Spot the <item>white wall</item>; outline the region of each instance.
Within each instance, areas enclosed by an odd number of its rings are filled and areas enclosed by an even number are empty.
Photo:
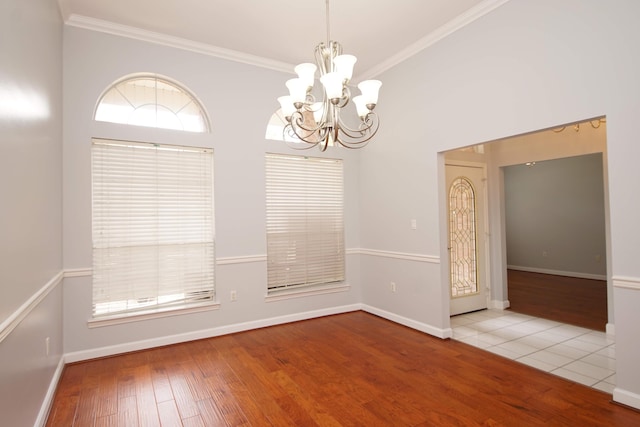
[[[67,26],[64,35],[65,97],[64,140],[64,264],[66,269],[78,269],[76,277],[65,279],[64,294],[65,352],[73,354],[72,359],[80,359],[174,341],[211,335],[241,328],[347,310],[360,300],[358,255],[347,254],[347,282],[351,287],[349,291],[266,303],[265,152],[294,152],[282,143],[264,140],[267,123],[278,106],[276,98],[286,92],[287,74],[223,60],[186,51]],[[92,137],[117,138],[208,146],[214,148],[214,167],[216,242],[216,290],[221,306],[219,310],[89,329],[87,323],[91,316],[91,196],[90,149]],[[212,134],[194,134],[93,122],[92,115],[99,96],[114,81],[128,74],[140,72],[159,73],[181,82],[197,95],[211,115]],[[344,158],[346,248],[359,248],[358,209],[358,161],[356,152],[331,148],[324,155],[317,150],[305,151],[302,155]],[[229,302],[230,290],[237,290],[238,302]]]
[[[382,124],[377,140],[361,153],[361,233],[363,247],[440,257],[446,245],[444,221],[438,195],[444,174],[438,159],[439,152],[522,134],[563,124],[606,115],[607,133],[611,250],[611,272],[615,286],[614,293],[618,382],[614,399],[640,408],[640,373],[634,361],[640,360],[640,345],[636,338],[640,315],[640,266],[637,262],[637,242],[640,230],[637,219],[638,200],[632,197],[640,180],[640,168],[635,164],[640,153],[635,123],[640,104],[640,62],[636,53],[640,44],[640,29],[634,20],[640,13],[640,3],[633,0],[614,0],[605,4],[595,0],[512,0],[491,13],[381,75],[383,85],[379,107]],[[382,259],[363,266],[363,301],[442,329],[448,328],[447,273],[444,256],[440,266],[424,265],[418,275],[391,259]],[[394,279],[400,291],[391,297],[383,280]],[[417,218],[418,230],[410,230],[410,218]],[[494,220],[492,233],[499,233]]]
[[[0,140],[0,410],[3,425],[21,426],[34,424],[60,361],[62,353],[62,304],[61,274],[62,266],[61,243],[62,89],[62,20],[55,0],[5,0],[0,3]],[[50,353],[46,355],[45,338],[50,337]]]

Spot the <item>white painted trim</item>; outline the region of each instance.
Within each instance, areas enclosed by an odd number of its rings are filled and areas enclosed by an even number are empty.
[[[297,298],[341,292],[345,292],[350,290],[350,285],[346,283],[342,283],[338,284],[333,284],[305,287],[295,289],[276,291],[272,294],[265,295],[265,302],[273,302]]]
[[[442,329],[395,314],[369,305],[363,304],[362,306],[362,310],[371,314],[373,314],[391,321],[417,330],[442,339],[450,338],[453,336],[451,328]]]
[[[142,321],[180,315],[192,314],[197,313],[216,310],[220,309],[220,302],[212,302],[194,306],[177,307],[165,308],[157,311],[136,313],[124,315],[116,315],[105,317],[99,317],[90,319],[86,322],[89,329],[95,328]]]
[[[490,300],[489,304],[492,309],[504,310],[510,307],[510,303],[509,300]]]
[[[293,70],[295,65],[273,60],[268,58],[248,54],[203,43],[159,33],[89,17],[76,14],[72,14],[66,19],[65,24],[69,26],[105,33],[170,47],[181,49],[219,58],[274,70],[293,74]]]
[[[64,278],[81,277],[85,277],[92,276],[92,268],[79,268],[75,269],[65,269],[64,272]]]
[[[76,14],[70,14],[64,23],[69,26],[105,33],[194,52],[210,56],[292,74],[294,65],[259,56],[223,48],[203,43],[159,33]],[[508,2],[510,0],[486,0],[453,19],[421,39],[374,67],[361,73],[354,79],[359,81],[372,78],[413,56],[497,8]],[[67,8],[61,8],[62,15],[66,16]]]
[[[433,263],[437,264],[441,261],[439,256],[406,253],[378,250],[358,248],[345,249],[345,255],[366,255],[375,256],[413,261]],[[221,257],[216,259],[216,265],[226,265],[267,262],[267,254],[258,254],[256,255],[226,257]],[[87,267],[83,268],[68,269],[64,270],[64,277],[87,277],[92,275],[92,268]]]
[[[616,276],[612,277],[613,287],[620,288],[636,290],[640,290],[640,279],[636,278],[626,277]]]
[[[0,344],[31,312],[62,280],[64,275],[64,271],[60,271],[41,288],[35,293],[23,304],[5,320],[0,325]]]
[[[508,2],[510,0],[485,0],[474,7],[468,10],[411,45],[403,49],[396,54],[376,66],[357,76],[358,80],[363,80],[370,79],[374,77],[415,55],[462,28]]]
[[[367,249],[355,249],[353,253],[356,253],[364,255],[374,256],[387,258],[400,259],[410,261],[424,262],[428,263],[439,264],[440,262],[440,257],[438,256],[417,254],[396,252],[379,250]]]
[[[216,259],[216,264],[219,265],[242,264],[244,263],[267,262],[267,255],[253,255],[249,256],[225,257]]]
[[[611,336],[615,336],[615,325],[612,323],[607,323],[606,326],[606,334]]]
[[[80,351],[65,354],[65,363],[71,363],[135,351],[213,337],[298,321],[361,310],[361,304],[352,304],[338,307],[334,307],[312,311],[304,312],[235,324],[180,334],[155,338]]]
[[[33,427],[38,427],[45,426],[54,398],[57,387],[59,381],[65,366],[65,360],[64,356],[62,356],[53,375],[51,380],[46,394],[35,422]]]
[[[586,273],[563,271],[532,267],[522,266],[508,265],[507,269],[529,272],[562,276],[569,277],[573,277],[586,279],[601,280],[607,280],[606,275],[602,275]]]
[[[640,394],[638,394],[616,387],[613,392],[613,400],[616,402],[638,409],[640,409]]]

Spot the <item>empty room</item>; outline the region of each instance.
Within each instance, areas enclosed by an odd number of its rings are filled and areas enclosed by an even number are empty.
[[[640,425],[640,342],[640,284],[638,198],[640,148],[635,121],[640,110],[640,3],[635,0],[400,0],[392,2],[356,0],[109,0],[4,0],[0,6],[0,184],[2,199],[0,213],[0,424],[11,426],[120,425],[424,425]],[[517,267],[537,273],[571,272],[601,281],[606,309],[594,331],[567,325],[511,309],[509,275]],[[598,198],[597,226],[584,222],[591,215],[566,198],[540,202],[557,217],[569,215],[568,225],[557,227],[524,201],[512,210],[515,167],[549,176],[545,161],[584,158],[597,166],[598,183],[562,182]],[[516,250],[534,242],[535,261],[521,261]],[[556,346],[576,348],[577,361],[550,351]],[[598,247],[583,243],[580,226],[597,235]],[[521,339],[544,344],[539,349],[518,344]],[[558,253],[575,264],[553,265]],[[518,326],[526,337],[506,335]]]

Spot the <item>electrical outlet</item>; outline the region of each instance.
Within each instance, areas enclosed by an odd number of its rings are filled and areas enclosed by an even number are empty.
[[[232,290],[231,292],[230,290],[230,301],[234,302],[237,301],[237,292],[236,290]]]
[[[396,293],[397,289],[396,284],[395,282],[390,282],[390,288],[393,293]]]

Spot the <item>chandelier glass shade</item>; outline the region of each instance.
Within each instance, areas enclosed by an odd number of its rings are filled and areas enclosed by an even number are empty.
[[[324,152],[328,146],[339,145],[348,148],[360,148],[367,144],[376,133],[379,127],[378,115],[373,111],[378,101],[378,93],[382,83],[377,80],[368,80],[360,82],[357,86],[361,94],[352,98],[350,84],[356,57],[342,52],[342,47],[338,42],[330,40],[329,10],[329,0],[326,0],[327,18],[327,42],[318,44],[315,49],[315,63],[302,63],[295,67],[296,77],[285,82],[290,94],[278,98],[286,123],[283,132],[305,144],[294,148],[306,149],[318,146]],[[357,117],[346,120],[341,115],[350,102],[354,103]],[[322,99],[316,99],[314,93],[315,75],[318,70],[320,75],[319,79],[322,87]]]

